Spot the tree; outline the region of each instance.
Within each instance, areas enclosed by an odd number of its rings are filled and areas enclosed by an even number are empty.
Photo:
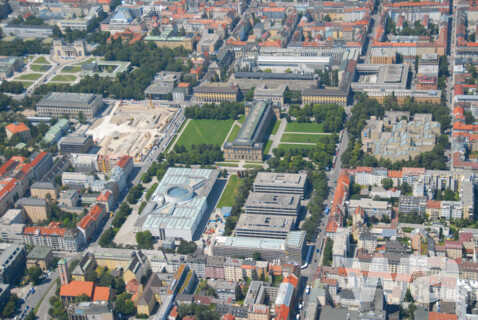
[[[257,261],[258,261],[262,260],[260,252],[254,252],[253,255],[253,259]]]
[[[80,111],[78,114],[78,121],[82,124],[84,124],[86,122],[86,118],[83,112],[84,111]]]
[[[117,296],[116,299],[116,308],[118,313],[128,316],[128,315],[132,315],[136,312],[136,308],[133,301],[131,299],[131,294],[129,294],[125,292],[123,292],[123,293]]]
[[[2,312],[2,316],[6,318],[12,318],[12,317],[15,312],[16,311],[19,300],[18,296],[15,294],[11,294],[9,299]]]
[[[465,111],[465,123],[469,125],[474,123],[475,121],[475,119],[472,113],[470,112],[472,111]]]
[[[137,232],[136,235],[136,239],[138,246],[139,249],[152,249],[153,247],[152,242],[153,238],[151,232],[147,230],[143,232]]]
[[[78,296],[77,296],[75,300],[76,304],[77,303],[83,302],[90,301],[90,297],[86,294],[82,294]]]
[[[393,188],[393,180],[389,178],[385,178],[381,180],[382,187],[386,190],[388,190],[392,188]]]
[[[37,265],[32,267],[27,270],[28,281],[34,284],[34,285],[38,285],[40,282],[40,278],[42,273],[42,269],[38,266]]]
[[[190,254],[196,251],[197,247],[196,243],[193,241],[186,241],[183,239],[181,239],[180,244],[177,251],[180,254]]]
[[[115,236],[115,232],[113,228],[111,227],[110,227],[101,234],[99,241],[99,245],[102,247],[109,247],[111,244]]]
[[[329,14],[327,14],[323,17],[323,21],[328,22],[332,21],[332,20]]]
[[[255,87],[253,87],[249,89],[244,95],[244,99],[249,101],[253,100]]]
[[[152,29],[151,34],[153,36],[160,36],[161,34],[161,33],[158,27],[156,27]]]
[[[23,319],[26,320],[34,320],[36,319],[35,312],[34,314],[33,310],[31,310],[28,315]]]
[[[235,299],[236,301],[240,301],[244,299],[244,295],[243,294],[240,286],[238,284],[235,288]]]

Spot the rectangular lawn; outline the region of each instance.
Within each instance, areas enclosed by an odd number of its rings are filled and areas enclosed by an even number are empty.
[[[322,135],[314,134],[296,134],[284,133],[281,138],[281,142],[288,142],[307,143],[316,143]]]
[[[233,142],[235,138],[236,138],[240,131],[241,127],[240,127],[237,125],[235,125],[232,130],[227,140],[227,142]]]
[[[51,81],[62,82],[71,82],[77,79],[76,78],[74,75],[57,75],[51,79]]]
[[[221,197],[217,205],[217,208],[228,207],[232,207],[234,204],[234,202],[237,190],[242,182],[243,181],[239,179],[237,175],[231,175],[229,180]]]
[[[44,72],[48,71],[51,67],[50,65],[36,65],[32,64],[31,66],[30,64],[30,68],[34,71],[39,72]]]
[[[32,63],[37,64],[50,65],[50,64],[46,59],[45,57],[41,56],[39,57]]]
[[[196,145],[205,143],[208,144],[213,144],[217,145],[222,146],[233,123],[233,120],[215,120],[195,119],[190,121],[186,128],[183,131],[177,142],[177,145],[183,145],[187,148],[194,144]]]
[[[37,80],[42,77],[42,74],[34,73],[30,73],[28,74],[24,74],[14,79],[15,80]]]
[[[289,122],[286,127],[285,132],[295,132],[314,133],[323,133],[323,131],[322,124],[312,123],[307,123]]]

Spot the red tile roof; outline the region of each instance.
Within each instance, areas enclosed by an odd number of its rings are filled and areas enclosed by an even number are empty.
[[[22,122],[15,122],[6,126],[6,129],[9,131],[13,134],[21,133],[22,132],[29,131],[30,129]]]
[[[67,285],[63,285],[60,290],[60,296],[71,297],[77,297],[83,294],[87,294],[86,295],[91,298],[93,295],[94,287],[94,283],[90,281],[72,281]]]
[[[456,320],[458,319],[456,314],[452,314],[433,312],[429,312],[429,316],[428,319],[431,320]]]
[[[41,161],[42,160],[47,156],[47,152],[41,151],[30,164],[31,164],[32,167],[36,167]]]
[[[93,301],[109,301],[111,292],[109,287],[96,287],[94,290]]]
[[[96,199],[96,201],[100,202],[100,201],[104,202],[108,202],[109,198],[111,197],[112,193],[111,191],[106,189],[101,192]]]
[[[36,234],[40,236],[56,236],[63,237],[65,233],[66,229],[64,228],[59,228],[39,227],[26,227],[23,232],[24,235],[34,235]]]
[[[434,209],[440,209],[441,207],[441,201],[437,201],[429,200],[427,202],[427,208]]]
[[[124,169],[127,164],[132,158],[131,156],[122,156],[120,160],[118,161],[117,165],[122,168]]]

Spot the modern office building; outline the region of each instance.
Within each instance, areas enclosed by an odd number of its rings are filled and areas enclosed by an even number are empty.
[[[357,66],[357,73],[358,79],[351,84],[352,90],[355,92],[363,92],[364,89],[374,89],[376,88],[394,90],[406,90],[409,70],[409,64],[388,65],[372,64],[361,64]]]
[[[169,168],[162,179],[152,196],[150,200],[143,210],[135,225],[139,230],[144,231],[149,230],[155,238],[163,240],[167,238],[182,239],[191,241],[200,225],[206,210],[210,209],[211,203],[210,194],[214,192],[219,172],[218,170],[204,169],[178,168]]]
[[[76,117],[82,112],[85,117],[89,119],[93,118],[103,106],[103,99],[101,95],[93,94],[71,93],[50,92],[35,105],[39,116],[48,116],[61,117],[65,115]]]
[[[305,231],[291,231],[286,239],[267,239],[240,237],[216,237],[214,244],[212,246],[212,252],[213,256],[222,256],[226,257],[239,256],[243,256],[247,258],[252,258],[255,253],[259,253],[264,261],[272,261],[280,259],[281,262],[294,263],[302,265],[306,245],[305,244]]]
[[[245,212],[247,215],[251,214],[280,216],[297,217],[300,211],[301,205],[300,196],[291,194],[279,194],[267,193],[251,192],[248,197],[245,204]]]
[[[286,239],[295,224],[295,219],[292,217],[286,217],[270,215],[256,214],[242,214],[239,219],[236,226],[235,233],[237,237],[265,238],[266,239]]]
[[[93,146],[94,146],[93,137],[92,135],[75,135],[71,136],[67,136],[62,138],[58,143],[59,149],[62,154],[69,153],[88,153]]]
[[[305,174],[276,173],[271,172],[259,172],[257,175],[253,185],[253,191],[255,192],[281,194],[285,194],[298,195],[302,199],[304,198],[307,186],[307,175]]]
[[[0,239],[4,242],[11,242],[22,243],[23,241],[22,233],[25,226],[25,219],[23,209],[9,209],[0,219]]]
[[[24,270],[26,261],[26,251],[24,245],[18,244],[0,243],[0,282],[4,284],[13,284],[24,274],[18,270]]]
[[[322,70],[331,67],[333,59],[329,56],[267,56],[259,55],[257,58],[257,66],[261,69],[270,69],[274,72],[285,72],[286,70],[290,70],[294,72],[298,72],[313,73],[317,69]]]
[[[262,140],[272,118],[276,116],[275,109],[281,110],[279,106],[274,104],[270,101],[255,101],[247,104],[246,109],[247,110],[246,119],[238,135],[233,142],[225,142],[223,147],[225,160],[240,160],[263,161],[263,145]]]

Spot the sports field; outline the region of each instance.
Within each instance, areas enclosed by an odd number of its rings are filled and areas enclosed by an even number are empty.
[[[192,145],[202,144],[204,143],[209,144],[213,144],[217,145],[222,146],[232,125],[234,121],[232,120],[211,120],[195,119],[191,120],[179,138],[176,144],[179,145],[183,145],[188,148]]]

